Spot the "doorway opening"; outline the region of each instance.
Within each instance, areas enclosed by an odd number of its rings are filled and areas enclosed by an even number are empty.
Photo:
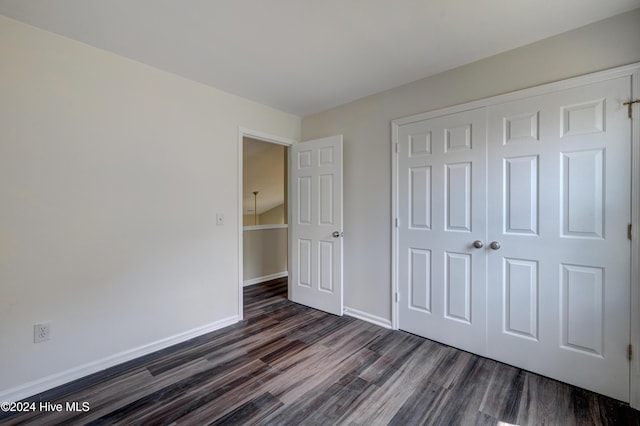
[[[288,140],[241,129],[239,137],[239,207],[240,215],[239,222],[239,317],[243,319],[243,291],[245,287],[277,279],[285,279],[289,276],[288,197],[288,147],[294,142]]]

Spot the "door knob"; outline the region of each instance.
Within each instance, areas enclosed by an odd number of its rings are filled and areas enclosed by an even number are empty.
[[[497,241],[494,241],[490,243],[490,248],[494,250],[499,250],[501,248],[501,244]]]
[[[479,240],[477,240],[473,242],[473,246],[478,249],[483,248],[484,246],[483,242]]]
[[[334,231],[332,234],[332,235],[334,238],[338,238],[344,235],[343,234],[343,233],[338,231]]]

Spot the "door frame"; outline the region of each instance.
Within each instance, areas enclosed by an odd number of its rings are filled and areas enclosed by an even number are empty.
[[[243,272],[243,227],[243,141],[244,137],[248,137],[265,142],[285,146],[287,149],[299,141],[258,131],[253,130],[239,126],[238,131],[238,174],[237,178],[238,192],[238,216],[237,220],[238,226],[238,318],[239,322],[244,319],[243,302]],[[287,267],[289,278],[291,275],[290,259],[288,259]],[[287,223],[291,222],[290,207],[287,212],[288,218]],[[292,281],[288,280],[288,293],[290,294]],[[290,252],[290,239],[288,236],[287,240],[288,252]],[[290,158],[286,167],[290,169]],[[290,190],[286,196],[290,199]]]
[[[391,298],[392,328],[397,330],[399,326],[398,304],[399,300],[398,265],[398,177],[398,132],[399,126],[468,110],[526,98],[621,77],[631,77],[631,92],[634,99],[640,98],[640,62],[559,81],[466,103],[394,120],[391,124],[392,194],[392,209],[391,234],[392,238],[391,269]],[[630,325],[630,342],[635,351],[630,364],[630,391],[629,396],[631,408],[640,409],[640,104],[633,108],[633,119],[631,125],[631,210],[631,222],[634,236],[631,241]],[[627,107],[622,105],[627,99],[620,99],[620,114],[626,114]]]

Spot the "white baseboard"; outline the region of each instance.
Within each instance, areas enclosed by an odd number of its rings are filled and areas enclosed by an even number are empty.
[[[271,280],[288,276],[288,271],[283,271],[281,272],[272,274],[243,281],[243,287],[249,286],[252,285]]]
[[[199,327],[132,349],[58,373],[0,392],[0,401],[6,401],[15,402],[89,375],[140,357],[213,331],[215,331],[238,322],[238,316],[234,315],[206,325]]]
[[[345,306],[343,309],[344,314],[352,317],[357,318],[362,320],[388,329],[392,329],[392,325],[391,321],[384,318],[373,315],[359,310]]]

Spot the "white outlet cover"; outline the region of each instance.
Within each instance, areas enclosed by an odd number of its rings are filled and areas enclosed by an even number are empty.
[[[46,322],[42,323],[34,324],[34,343],[39,343],[45,341],[50,340],[51,324],[50,322]]]

